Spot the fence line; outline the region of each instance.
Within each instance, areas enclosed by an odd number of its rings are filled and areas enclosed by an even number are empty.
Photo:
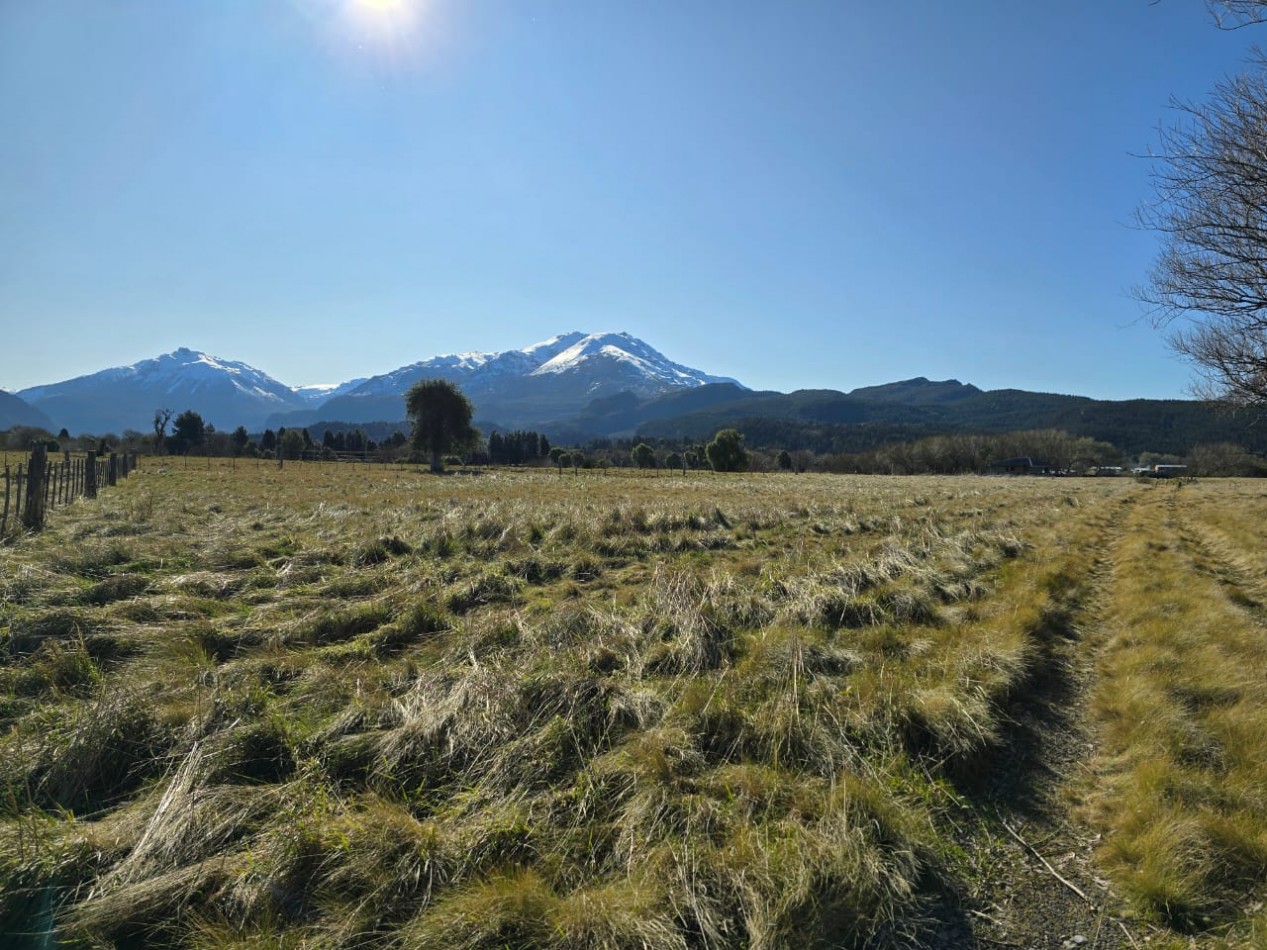
[[[3,502],[0,506],[0,537],[7,534],[11,526],[16,528],[20,525],[35,532],[42,529],[46,512],[71,503],[78,498],[95,498],[101,486],[115,486],[119,479],[126,477],[137,468],[137,453],[109,453],[103,456],[91,451],[81,458],[64,451],[61,461],[49,461],[46,447],[36,446],[25,464],[21,462],[11,467],[6,460],[3,469]]]

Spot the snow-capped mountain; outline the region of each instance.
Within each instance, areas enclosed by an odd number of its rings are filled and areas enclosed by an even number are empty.
[[[343,395],[323,403],[310,421],[389,421],[401,418],[404,393],[421,378],[443,378],[459,384],[475,405],[477,418],[506,426],[529,425],[569,417],[581,411],[592,400],[627,391],[646,396],[718,382],[736,382],[731,378],[714,376],[672,361],[648,344],[626,333],[587,334],[576,330],[520,349],[493,353],[467,353],[433,357],[372,378]]]
[[[418,380],[429,378],[443,378],[460,384],[476,377],[487,380],[506,375],[527,375],[586,336],[579,332],[572,332],[517,350],[498,352],[473,352],[435,356],[372,378],[345,392],[360,397],[386,395],[396,398],[401,396]]]
[[[709,383],[735,381],[727,378],[712,376],[671,361],[644,342],[625,333],[608,333],[583,336],[571,334],[549,342],[564,342],[578,336],[573,343],[532,370],[531,375],[565,374],[579,371],[588,366],[621,366],[631,378],[644,380],[643,386],[650,389],[669,388],[687,388]]]
[[[574,417],[594,399],[630,392],[642,398],[717,382],[733,382],[671,361],[653,347],[626,333],[588,334],[569,332],[517,350],[453,354],[429,358],[381,375],[338,383],[290,387],[250,365],[183,348],[168,354],[57,383],[29,388],[16,395],[57,424],[76,434],[150,430],[155,410],[166,407],[177,414],[191,408],[220,430],[243,425],[256,432],[265,426],[304,425],[322,421],[362,422],[403,420],[405,392],[419,379],[439,377],[458,383],[475,405],[478,419],[506,426],[532,425]]]
[[[33,387],[17,393],[22,399],[74,433],[120,432],[124,429],[149,430],[156,408],[168,408],[177,414],[191,408],[219,429],[259,425],[271,414],[302,409],[309,403],[291,388],[246,363],[217,358],[182,347],[174,352],[123,367],[116,367],[50,385]]]

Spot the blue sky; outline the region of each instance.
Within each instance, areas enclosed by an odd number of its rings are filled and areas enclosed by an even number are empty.
[[[437,353],[516,348],[567,330],[628,330],[677,360],[763,388],[851,388],[916,376],[1112,398],[1182,396],[1191,377],[1129,297],[1157,250],[1156,236],[1132,227],[1133,210],[1149,196],[1147,152],[1174,96],[1199,99],[1244,61],[1255,34],[1216,31],[1198,0],[1070,0],[1058,2],[907,0],[893,5],[836,0],[277,0],[0,0],[0,387],[16,391],[188,346],[252,364],[293,385],[380,373]]]

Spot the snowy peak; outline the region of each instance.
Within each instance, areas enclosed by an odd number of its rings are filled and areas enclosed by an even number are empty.
[[[257,424],[273,413],[303,409],[306,401],[289,387],[246,363],[228,360],[183,347],[157,357],[52,384],[24,390],[18,395],[72,431],[100,433],[128,428],[147,430],[155,410],[164,406],[178,412],[191,408],[216,427]]]
[[[572,331],[526,347],[520,352],[540,362],[548,361],[575,344],[587,338],[587,334],[580,331]]]
[[[228,385],[247,396],[276,403],[280,406],[294,404],[295,392],[267,374],[243,362],[226,360],[182,347],[170,353],[123,368],[133,373],[137,379],[166,384],[171,392],[196,391],[203,387],[222,387]]]
[[[570,331],[518,349],[495,352],[473,352],[436,356],[372,378],[340,395],[321,403],[312,413],[315,421],[395,421],[402,417],[404,393],[418,380],[439,377],[458,384],[475,405],[478,419],[504,425],[519,425],[566,418],[580,412],[591,400],[629,391],[644,397],[717,382],[734,382],[672,361],[643,341],[625,332],[590,333]]]
[[[673,362],[644,342],[625,332],[591,334],[573,331],[519,349],[499,352],[472,352],[435,356],[370,379],[345,391],[354,398],[402,393],[417,380],[429,377],[445,378],[476,391],[495,385],[498,378],[601,372],[600,366],[614,367],[626,389],[631,382],[639,390],[701,385],[709,382],[734,381],[723,377],[715,377]]]
[[[280,405],[295,402],[292,390],[266,374],[244,363],[224,360],[182,347],[172,352],[127,366],[115,367],[50,385],[35,387],[21,391],[22,398],[34,404],[72,390],[86,388],[102,383],[131,383],[155,390],[166,390],[174,394],[209,386],[228,385],[250,396],[276,402]]]
[[[594,369],[603,364],[614,365],[622,370],[624,375],[644,378],[654,389],[656,383],[671,388],[690,387],[719,382],[735,382],[730,378],[714,376],[672,361],[646,343],[625,332],[594,334],[584,336],[533,371],[533,375],[557,374]]]
[[[193,409],[218,428],[325,421],[400,421],[404,415],[404,395],[413,384],[424,378],[445,378],[460,386],[486,421],[516,424],[564,419],[579,413],[592,399],[631,392],[644,397],[716,382],[733,382],[672,361],[646,343],[625,332],[596,333],[570,331],[513,351],[452,353],[421,360],[385,374],[338,383],[290,387],[247,364],[184,347],[158,357],[45,386],[25,390],[17,395],[58,423],[80,434],[149,429],[156,408]]]

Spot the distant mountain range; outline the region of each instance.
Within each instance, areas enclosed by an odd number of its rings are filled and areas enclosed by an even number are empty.
[[[56,431],[50,418],[45,414],[14,394],[0,391],[0,431],[16,426],[32,426]]]
[[[273,425],[306,425],[321,421],[368,422],[402,419],[404,394],[418,379],[443,378],[458,384],[475,405],[478,418],[504,427],[539,426],[571,418],[592,401],[628,391],[644,399],[712,383],[740,385],[728,377],[715,376],[672,361],[643,341],[625,333],[588,334],[573,331],[518,350],[495,353],[470,353],[433,357],[369,379],[307,411],[273,415],[268,421]]]
[[[703,441],[724,425],[740,428],[753,446],[836,452],[864,451],[888,443],[941,434],[1053,428],[1110,442],[1127,451],[1187,452],[1195,443],[1227,441],[1267,453],[1267,429],[1248,414],[1234,415],[1213,404],[1188,400],[1103,401],[1077,396],[1010,390],[985,391],[957,380],[932,381],[923,377],[851,390],[752,391],[733,379],[678,364],[630,334],[572,332],[517,350],[436,356],[381,375],[325,386],[290,387],[248,365],[185,349],[141,362],[11,394],[0,393],[0,429],[19,424],[97,434],[132,429],[148,431],[156,408],[194,409],[219,429],[382,423],[404,427],[404,393],[421,378],[445,378],[459,385],[476,406],[476,424],[484,429],[534,428],[564,443],[634,435]]]
[[[1219,404],[1192,400],[1098,400],[1079,396],[1009,390],[985,391],[957,380],[932,381],[919,376],[905,381],[841,392],[832,390],[801,390],[790,393],[758,392],[717,385],[646,400],[623,398],[593,403],[575,418],[572,435],[593,432],[684,440],[706,440],[721,427],[739,428],[752,446],[847,453],[867,451],[888,444],[939,435],[979,433],[990,434],[1039,429],[1060,429],[1072,435],[1108,442],[1130,454],[1148,451],[1185,455],[1195,445],[1230,441],[1258,453],[1267,453],[1267,416],[1251,410],[1235,411]]]
[[[149,429],[156,408],[193,409],[218,428],[304,425],[324,420],[349,422],[396,421],[404,419],[404,394],[420,378],[443,378],[457,383],[475,404],[479,417],[510,427],[572,417],[594,399],[628,391],[644,398],[680,389],[723,382],[739,385],[727,377],[714,376],[672,361],[646,343],[626,333],[587,334],[574,331],[519,350],[437,356],[402,367],[390,373],[329,386],[290,387],[252,366],[183,348],[152,359],[6,395],[43,415],[43,420],[76,433]]]

